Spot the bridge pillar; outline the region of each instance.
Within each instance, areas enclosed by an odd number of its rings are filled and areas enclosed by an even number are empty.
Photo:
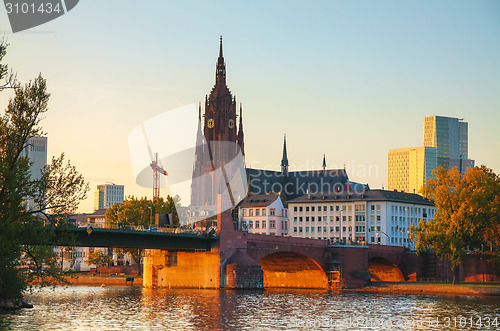
[[[327,266],[326,270],[329,280],[330,286],[334,288],[338,287],[343,288],[359,288],[367,285],[370,281],[370,274],[368,270],[368,247],[364,246],[346,245],[335,245],[329,248]]]
[[[188,288],[219,288],[220,279],[219,278],[219,250],[217,248],[209,251],[183,251],[152,249],[145,250],[144,259],[143,287]]]

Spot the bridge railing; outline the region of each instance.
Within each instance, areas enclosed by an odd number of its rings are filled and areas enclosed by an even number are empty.
[[[105,224],[99,223],[84,223],[79,226],[79,228],[86,228],[90,226],[94,228],[112,229],[116,230],[137,231],[151,232],[174,233],[187,233],[204,234],[216,229],[212,227],[205,228],[205,227],[176,226],[171,225],[160,227],[153,226],[149,227],[146,227],[142,225],[128,224],[123,224],[109,223]]]

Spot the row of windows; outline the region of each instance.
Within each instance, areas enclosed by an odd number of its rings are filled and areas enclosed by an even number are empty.
[[[333,227],[333,226],[328,227],[324,226],[322,227],[320,226],[316,227],[310,226],[312,227],[294,227],[293,232],[296,233],[298,232],[301,233],[305,230],[305,232],[314,232],[316,228],[317,232],[327,232],[328,228],[330,232],[340,232],[340,226]],[[355,232],[359,233],[363,233],[367,231],[365,226],[355,226]],[[346,233],[347,232],[352,232],[352,226],[343,226],[342,228],[342,232]]]
[[[260,220],[253,221],[249,220],[251,221],[242,221],[242,226],[244,227],[248,227],[248,229],[257,229],[261,228],[264,229],[267,227],[267,223],[265,220],[259,221]],[[274,220],[270,220],[269,223],[269,229],[276,229],[276,221]],[[281,229],[283,230],[287,230],[287,221],[281,221]]]
[[[309,212],[309,211],[313,212],[317,210],[319,212],[324,211],[328,211],[328,207],[326,206],[294,206],[294,212],[303,212],[305,209],[305,212]],[[350,204],[351,205],[334,206],[330,206],[329,210],[332,211],[352,211],[352,205]],[[355,211],[365,211],[365,207],[366,208],[364,204],[356,204],[355,207]],[[380,205],[377,205],[377,210],[381,211],[380,210]],[[373,209],[376,206],[372,206],[372,210],[375,210]]]
[[[267,210],[267,208],[242,208],[242,216],[247,216],[251,217],[256,216],[266,216]],[[269,211],[269,215],[271,216],[275,216],[276,210],[275,212],[275,208],[270,208]],[[281,209],[281,216],[287,217],[287,209]]]

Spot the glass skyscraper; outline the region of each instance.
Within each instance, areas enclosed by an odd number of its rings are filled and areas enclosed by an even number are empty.
[[[439,116],[424,117],[423,124],[424,128],[423,137],[424,146],[435,147],[437,154],[437,165],[447,169],[454,167],[464,172],[469,168],[474,167],[474,160],[468,159],[468,123],[463,121],[463,119]]]

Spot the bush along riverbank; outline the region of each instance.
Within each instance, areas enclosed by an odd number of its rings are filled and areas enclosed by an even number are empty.
[[[32,305],[25,301],[20,299],[0,299],[0,311],[10,311],[19,309],[24,308],[33,308],[33,305]]]

